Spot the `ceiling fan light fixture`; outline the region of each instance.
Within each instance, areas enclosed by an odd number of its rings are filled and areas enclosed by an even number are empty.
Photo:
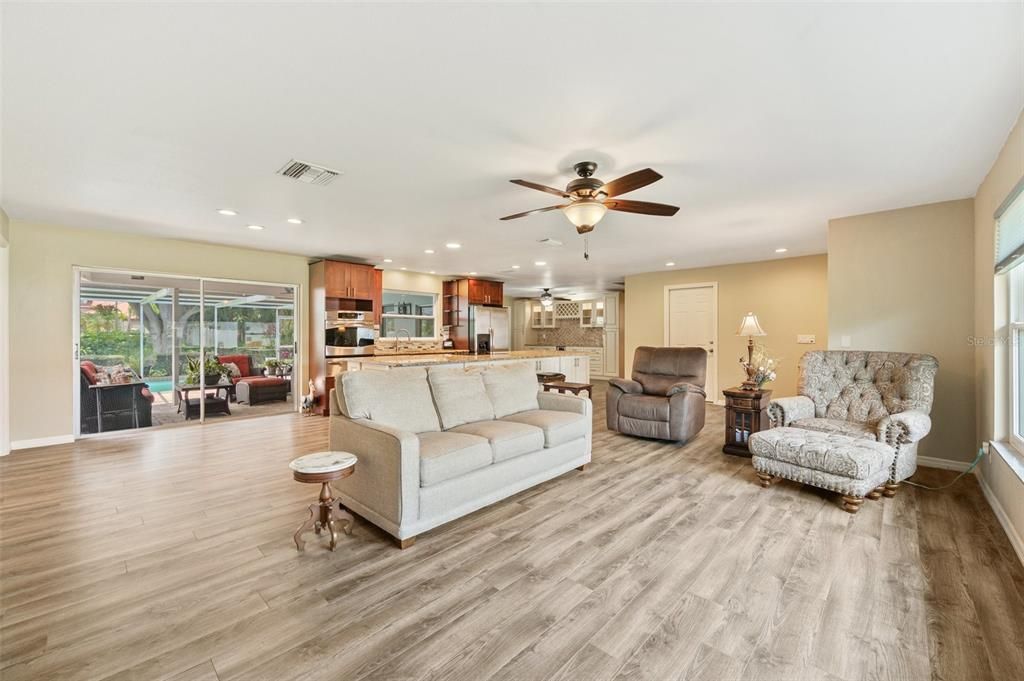
[[[595,199],[589,198],[582,198],[570,204],[562,209],[564,214],[577,229],[588,228],[586,231],[590,231],[604,216],[608,209],[603,203]]]
[[[544,289],[542,293],[539,298],[541,303],[544,308],[549,308],[553,306],[554,302],[553,296],[548,289]]]

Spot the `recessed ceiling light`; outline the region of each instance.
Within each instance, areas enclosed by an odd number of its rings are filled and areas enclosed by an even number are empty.
[[[665,265],[667,267],[674,267],[675,265],[675,263],[670,261],[671,262],[666,262]]]
[[[534,265],[539,267],[544,266],[547,264],[546,261],[536,261],[535,260]]]
[[[288,217],[287,222],[291,224],[298,225],[303,224],[303,220],[302,220],[298,218],[289,218]]]
[[[259,231],[264,229],[264,227],[260,225],[254,224],[249,224],[251,225],[247,225],[248,229],[256,231]]]
[[[399,267],[401,268],[399,269],[404,271],[408,269],[405,267]]]
[[[473,271],[468,273],[470,274],[469,275],[473,276],[477,275],[477,272]]]
[[[446,243],[446,247],[450,249],[457,249],[461,248],[461,244],[456,242],[448,242],[450,243]]]
[[[383,261],[385,263],[391,263],[394,261],[390,258],[384,258]]]
[[[514,269],[519,269],[520,267],[520,265],[512,265],[511,268]]]
[[[775,252],[778,253],[784,253],[788,251],[788,249],[784,247],[780,248],[775,249]]]
[[[429,271],[429,274],[436,274],[436,271]]]
[[[233,210],[229,209],[218,209],[217,212],[218,213],[225,216],[236,216],[237,212]]]
[[[432,249],[425,249],[424,252],[426,254],[433,254],[436,252]]]

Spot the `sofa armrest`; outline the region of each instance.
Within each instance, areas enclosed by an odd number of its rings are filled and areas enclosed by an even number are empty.
[[[611,378],[609,381],[609,385],[615,387],[628,394],[643,394],[643,387],[639,382],[632,380],[617,378]]]
[[[679,393],[696,393],[703,397],[706,397],[706,393],[704,389],[694,384],[686,382],[678,382],[669,387],[669,388],[666,392],[666,396],[670,397]]]
[[[330,419],[329,446],[331,450],[350,452],[358,457],[355,474],[332,484],[338,489],[397,525],[407,524],[417,519],[420,482],[420,443],[416,433],[399,430],[364,419],[350,419],[342,415],[332,415]]]
[[[778,427],[787,426],[794,421],[805,418],[813,418],[815,414],[813,401],[809,397],[801,396],[783,397],[772,400],[769,404],[768,411],[771,427]]]
[[[590,417],[592,410],[592,404],[589,399],[573,395],[555,393],[551,392],[542,392],[538,394],[538,401],[540,409],[559,411],[571,412]]]
[[[878,439],[885,442],[891,446],[895,446],[899,444],[912,444],[922,439],[930,432],[931,422],[930,416],[920,410],[909,410],[893,414],[881,420],[878,425]]]

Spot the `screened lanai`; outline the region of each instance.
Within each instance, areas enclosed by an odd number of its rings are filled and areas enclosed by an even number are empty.
[[[101,375],[118,375],[121,382],[129,375],[151,402],[151,425],[179,422],[197,417],[179,404],[184,395],[199,400],[199,391],[183,392],[188,385],[204,381],[208,385],[233,383],[231,387],[206,390],[200,416],[230,416],[255,410],[277,413],[293,409],[291,367],[296,359],[295,292],[291,286],[88,270],[81,270],[79,284],[79,361],[98,367]],[[102,391],[107,399],[114,389],[94,388],[82,396],[92,407],[94,393]],[[211,400],[223,398],[229,402],[225,409],[211,408]],[[235,384],[243,377],[258,388],[250,392],[250,384],[236,391]],[[145,427],[146,417],[139,426],[135,408],[128,427]],[[205,373],[199,371],[202,348],[207,362]],[[211,363],[225,372],[223,378],[210,372]],[[264,377],[277,377],[283,381],[254,381]],[[114,425],[124,426],[128,419],[114,420]],[[106,418],[103,430],[114,429]],[[93,432],[85,422],[82,432]],[[278,386],[272,390],[266,389],[269,382]],[[239,401],[239,392],[248,399]]]

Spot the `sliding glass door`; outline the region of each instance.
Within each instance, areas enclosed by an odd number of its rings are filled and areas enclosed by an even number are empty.
[[[148,427],[202,422],[215,418],[243,418],[295,411],[297,345],[295,312],[296,290],[293,286],[88,269],[80,269],[77,280],[75,383],[76,434],[83,435]]]

